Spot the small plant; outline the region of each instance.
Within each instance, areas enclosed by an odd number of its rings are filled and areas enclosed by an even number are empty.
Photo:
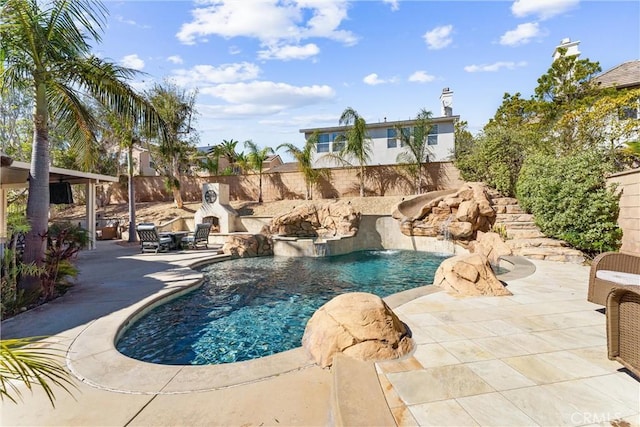
[[[24,216],[20,214],[10,214],[8,218],[8,231],[7,242],[0,259],[0,294],[2,297],[0,300],[0,319],[4,319],[8,315],[14,314],[23,304],[23,293],[18,291],[17,284],[21,277],[25,275],[30,276],[37,276],[43,273],[44,269],[35,265],[35,263],[26,264],[21,261],[21,253],[22,249],[19,243],[19,236],[29,231],[29,226]]]
[[[501,238],[504,241],[508,240],[508,236],[506,226],[503,224],[499,224],[495,223],[497,224],[493,224],[491,228],[491,232],[497,233]]]
[[[75,277],[77,274],[77,269],[72,265],[70,261],[79,251],[87,246],[88,242],[88,235],[86,231],[77,226],[70,223],[65,223],[61,224],[55,224],[50,227],[47,234],[47,246],[45,262],[45,272],[42,276],[42,293],[45,300],[49,300],[55,296],[56,286],[62,284],[63,279],[70,276]]]

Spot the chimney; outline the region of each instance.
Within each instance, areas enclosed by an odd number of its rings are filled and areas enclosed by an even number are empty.
[[[442,94],[440,95],[441,107],[441,116],[445,116],[449,117],[453,115],[453,92],[447,87],[442,89]]]
[[[580,51],[578,50],[578,46],[580,43],[580,41],[576,41],[572,42],[570,38],[564,38],[558,46],[556,47],[552,56],[554,61],[561,56],[559,49],[566,49],[565,56],[580,56]]]

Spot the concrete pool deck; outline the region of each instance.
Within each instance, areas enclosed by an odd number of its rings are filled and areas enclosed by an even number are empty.
[[[394,310],[411,328],[416,345],[415,353],[401,360],[376,363],[378,376],[388,403],[398,425],[588,425],[618,419],[640,426],[640,383],[606,357],[605,316],[586,300],[588,267],[534,260],[536,271],[529,277],[507,281],[513,297],[454,298],[440,291],[408,301]],[[210,258],[214,254],[203,250],[141,255],[137,247],[124,247],[104,240],[95,251],[82,252],[77,263],[81,270],[77,284],[66,296],[2,323],[2,338],[45,335],[67,353],[67,365],[79,380],[73,396],[57,389],[55,410],[41,390],[25,391],[22,403],[2,402],[1,425],[330,425],[334,373],[314,366],[301,349],[247,363],[213,366],[160,366],[132,360],[116,352],[112,343],[120,325],[129,319],[135,311],[168,294],[198,283],[199,275],[185,266]],[[354,425],[360,415],[371,411],[364,407],[341,420]],[[339,393],[333,399],[350,398]]]

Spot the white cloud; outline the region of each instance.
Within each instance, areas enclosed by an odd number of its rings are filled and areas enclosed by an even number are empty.
[[[532,38],[544,36],[544,33],[540,29],[538,23],[528,23],[520,24],[513,30],[508,31],[500,37],[500,45],[516,46],[529,43]]]
[[[277,59],[281,60],[304,59],[315,56],[321,51],[316,44],[310,43],[303,46],[292,45],[280,46],[270,46],[268,49],[257,52],[260,59]]]
[[[260,1],[242,2],[235,0],[210,0],[200,2],[201,6],[192,10],[193,21],[183,24],[176,36],[182,43],[191,44],[205,40],[207,36],[214,35],[226,38],[239,37],[248,37],[258,39],[267,52],[271,52],[270,46],[286,47],[299,45],[302,40],[314,37],[336,40],[348,45],[356,44],[357,38],[350,31],[338,29],[347,16],[348,2],[344,0],[325,1],[319,0],[292,0],[284,2],[270,1]],[[277,55],[266,55],[270,58],[282,59]],[[284,55],[286,59],[292,59],[296,57]],[[301,54],[302,58],[309,57]]]
[[[539,19],[544,20],[563,13],[573,8],[579,4],[579,0],[516,0],[512,5],[511,10],[514,16],[519,17],[523,17],[531,15],[537,15]]]
[[[123,57],[120,61],[120,64],[125,67],[134,69],[138,70],[142,70],[144,68],[145,64],[144,60],[143,60],[136,54],[130,54],[132,55],[127,55]]]
[[[507,69],[511,70],[519,67],[523,67],[528,64],[524,61],[517,62],[507,61],[501,61],[491,64],[473,65],[465,66],[464,70],[471,73],[476,72],[496,72],[502,69]]]
[[[444,48],[450,44],[451,44],[452,40],[450,36],[453,30],[453,25],[447,25],[445,26],[440,26],[433,29],[424,34],[424,38],[427,44],[429,49],[435,50]]]
[[[363,82],[369,85],[376,85],[386,83],[386,81],[379,78],[379,76],[375,73],[371,73],[363,78]]]
[[[152,28],[148,25],[140,24],[133,20],[127,19],[119,15],[114,16],[115,20],[121,23],[145,29]]]
[[[223,64],[219,66],[205,65],[197,65],[189,69],[178,69],[172,71],[171,79],[177,84],[181,86],[194,86],[200,84],[211,84],[230,83],[247,80],[252,80],[258,77],[260,73],[260,69],[257,65],[246,62],[239,63]]]
[[[435,76],[427,74],[425,71],[420,70],[415,72],[410,76],[408,80],[411,82],[426,83],[431,82],[435,80]]]
[[[167,61],[171,62],[175,64],[181,64],[183,63],[183,59],[178,55],[173,55],[168,57],[167,56]]]
[[[392,11],[396,11],[399,10],[399,0],[383,0],[383,2],[389,4],[391,8]]]
[[[203,88],[200,92],[220,98],[230,103],[237,104],[280,105],[284,108],[289,107],[295,107],[312,104],[330,99],[335,96],[335,92],[330,86],[324,85],[300,86],[293,86],[286,83],[279,83],[267,81],[253,81],[255,82],[226,84]]]
[[[242,52],[241,48],[239,46],[233,45],[231,46],[230,46],[228,50],[229,54],[234,55],[236,55]]]

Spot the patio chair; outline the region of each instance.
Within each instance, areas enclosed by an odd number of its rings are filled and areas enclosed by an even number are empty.
[[[196,224],[196,228],[193,234],[188,235],[182,238],[182,246],[192,249],[197,249],[201,247],[208,249],[208,240],[210,232],[212,225],[211,223],[202,223],[200,224]]]
[[[588,301],[604,306],[607,301],[607,297],[613,288],[621,286],[640,285],[640,256],[616,252],[607,252],[599,255],[592,262],[590,271],[588,293]]]
[[[640,327],[640,286],[627,286],[613,289],[608,296],[606,305],[607,337],[608,356],[610,360],[616,360],[624,366],[637,377],[640,378]]]
[[[136,229],[141,245],[141,253],[150,252],[157,253],[166,251],[170,249],[172,242],[171,236],[160,236],[156,227],[154,224],[144,223],[146,224],[139,224]]]

